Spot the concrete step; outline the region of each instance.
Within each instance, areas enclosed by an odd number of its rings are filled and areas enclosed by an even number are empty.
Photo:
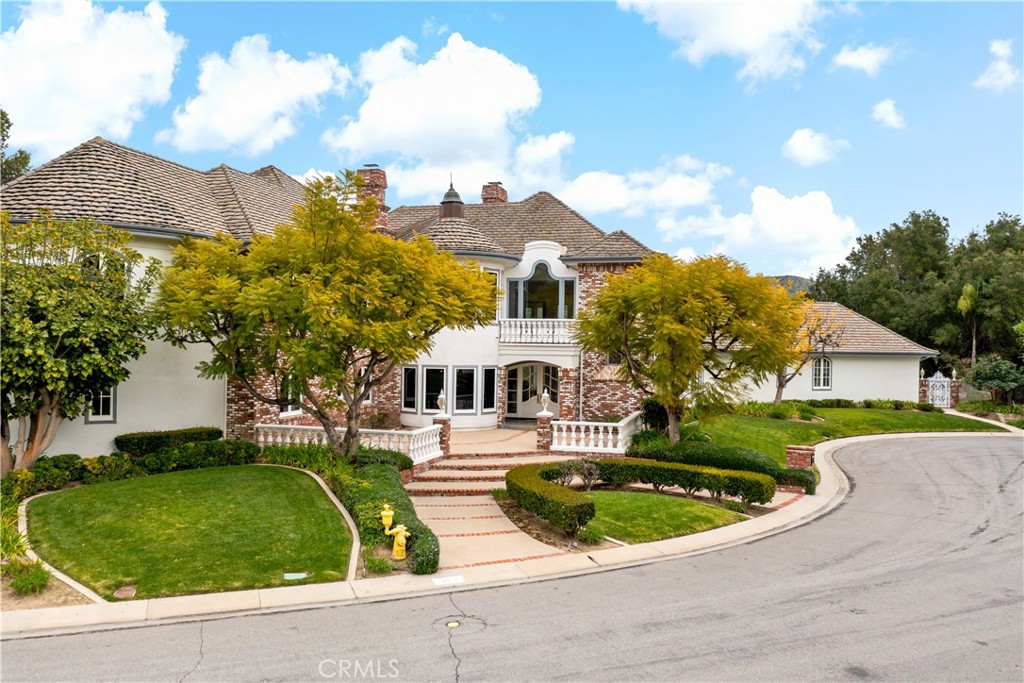
[[[433,482],[427,481],[413,481],[404,487],[411,496],[473,496],[488,495],[495,489],[504,489],[504,482],[480,481],[475,482],[467,481],[448,482],[442,481]]]
[[[472,459],[479,459],[502,458],[507,459],[542,455],[546,455],[546,452],[538,451],[485,452],[481,453],[469,452],[458,452],[453,450],[449,457]]]
[[[443,468],[433,468],[429,470],[415,475],[412,481],[504,481],[505,473],[507,470],[488,469],[484,470],[462,470]]]

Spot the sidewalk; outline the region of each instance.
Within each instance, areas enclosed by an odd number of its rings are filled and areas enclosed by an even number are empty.
[[[516,584],[589,573],[712,552],[780,533],[815,519],[837,506],[849,491],[848,481],[833,459],[834,453],[847,445],[882,439],[941,437],[946,438],[979,438],[979,433],[922,433],[855,437],[819,444],[815,458],[822,478],[815,495],[790,494],[789,498],[773,502],[776,512],[703,533],[656,542],[567,555],[527,537],[545,551],[531,556],[533,545],[516,545],[507,561],[479,565],[472,553],[452,542],[458,538],[460,519],[445,520],[441,517],[494,517],[496,505],[483,499],[451,508],[456,514],[444,514],[445,508],[421,508],[424,514],[434,516],[434,522],[450,522],[447,554],[442,554],[442,570],[432,575],[404,574],[380,578],[212,594],[6,612],[0,630],[4,639],[160,624],[241,615],[399,599],[407,597]],[[456,499],[438,497],[419,504],[450,504]],[[491,531],[500,532],[510,530],[495,517]],[[986,438],[1020,438],[1020,430],[1015,434],[987,434]],[[489,536],[505,541],[514,534],[496,533]]]

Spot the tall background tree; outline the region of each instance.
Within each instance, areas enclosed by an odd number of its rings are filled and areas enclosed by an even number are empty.
[[[310,182],[304,203],[296,207],[292,223],[280,226],[273,236],[256,236],[248,246],[226,235],[216,240],[190,240],[176,250],[172,264],[165,272],[158,299],[158,310],[166,339],[178,345],[204,343],[212,349],[212,358],[198,367],[202,377],[235,377],[255,399],[281,407],[297,404],[322,425],[337,457],[353,458],[359,446],[360,407],[369,394],[400,364],[411,362],[432,347],[434,336],[444,328],[465,329],[487,323],[493,316],[496,294],[495,286],[479,269],[463,265],[422,238],[406,243],[373,231],[377,203],[370,197],[359,198],[356,174],[346,173],[344,182],[331,177]]]
[[[791,296],[770,277],[751,276],[741,264],[720,255],[684,262],[657,253],[623,274],[610,276],[591,304],[578,315],[576,336],[583,348],[621,356],[624,379],[655,399],[668,410],[670,440],[679,441],[679,420],[717,408],[736,398],[748,382],[759,382],[795,358],[792,342],[802,320],[802,302]]]
[[[11,155],[7,153],[10,129],[12,124],[5,110],[0,109],[0,184],[5,184],[30,170],[30,154],[23,149],[19,149]]]
[[[960,241],[950,241],[948,221],[931,211],[911,213],[901,224],[894,224],[877,234],[859,238],[856,246],[844,262],[831,271],[820,270],[809,292],[815,300],[840,302],[918,343],[938,349],[942,366],[963,370],[964,360],[991,353],[1006,359],[1020,359],[1020,341],[1012,327],[1024,317],[1024,227],[1019,216],[1001,214],[980,232],[973,232]]]
[[[0,216],[0,240],[2,244],[0,318],[0,472],[30,467],[54,439],[63,420],[80,416],[94,397],[130,377],[125,364],[142,356],[153,329],[148,303],[159,269],[155,262],[146,263],[131,247],[129,234],[88,220],[69,222],[55,221],[44,215],[28,223],[12,226],[6,213]]]

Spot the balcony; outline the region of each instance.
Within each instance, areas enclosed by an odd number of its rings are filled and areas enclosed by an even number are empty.
[[[574,326],[574,320],[568,319],[499,319],[499,342],[504,343],[569,345],[575,343],[573,338]]]

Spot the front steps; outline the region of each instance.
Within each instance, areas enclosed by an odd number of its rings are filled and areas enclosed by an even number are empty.
[[[505,474],[511,468],[522,465],[573,460],[575,456],[555,455],[535,452],[531,453],[470,455],[464,454],[454,455],[440,459],[432,463],[430,469],[414,475],[413,480],[404,487],[411,496],[457,496],[488,495],[495,489],[504,489]]]

